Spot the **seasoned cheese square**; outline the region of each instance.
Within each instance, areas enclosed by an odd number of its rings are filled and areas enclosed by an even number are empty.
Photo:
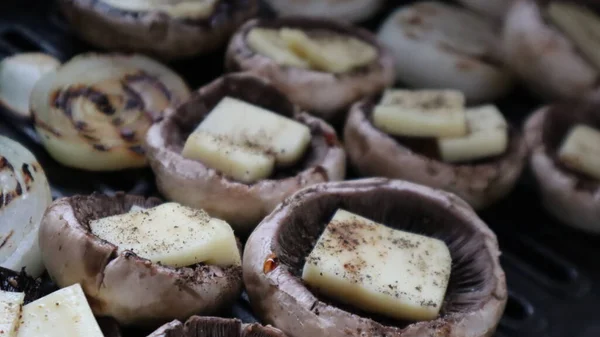
[[[600,180],[600,130],[591,127],[586,125],[577,125],[570,130],[558,152],[559,160],[567,167],[573,170],[587,175],[593,178]]]

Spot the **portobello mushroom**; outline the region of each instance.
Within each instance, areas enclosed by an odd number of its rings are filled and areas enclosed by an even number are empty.
[[[333,128],[323,121],[303,112],[289,101],[283,92],[279,92],[269,80],[248,73],[226,75],[205,86],[192,95],[191,99],[174,110],[169,116],[149,130],[146,140],[149,162],[156,176],[157,187],[166,198],[191,207],[202,208],[211,215],[229,222],[240,235],[249,234],[255,226],[285,198],[303,187],[322,182],[343,180],[345,173],[345,152],[339,142]],[[233,97],[292,119],[309,127],[311,135],[310,144],[302,159],[291,167],[279,168],[269,177],[254,183],[244,183],[230,178],[198,161],[185,158],[182,154],[182,149],[188,137],[224,97]]]
[[[593,38],[589,36],[595,29],[586,27],[600,20],[600,8],[596,2],[585,0],[551,1],[543,0],[516,1],[506,16],[503,45],[507,62],[515,73],[524,80],[532,91],[548,100],[556,100],[582,97],[598,90],[598,78],[600,74],[599,58],[590,56],[599,48]],[[578,16],[583,10],[585,18],[574,16],[568,12],[564,12],[563,5],[569,6],[567,11],[571,10],[573,5],[579,5],[577,10]]]
[[[229,71],[251,71],[267,78],[293,102],[312,113],[326,120],[331,120],[357,100],[380,91],[394,82],[394,61],[388,50],[381,45],[371,33],[351,25],[322,19],[299,17],[287,17],[271,20],[255,19],[244,24],[231,39],[226,56],[226,66]],[[372,48],[375,53],[374,59],[345,71],[335,72],[317,69],[313,66],[304,64],[303,60],[298,61],[296,66],[288,65],[256,51],[248,42],[248,35],[256,28],[277,30],[294,29],[300,30],[310,37],[321,38],[325,41],[347,37],[359,42],[362,46],[347,54],[357,57],[363,47]],[[343,54],[331,59],[339,61]]]
[[[591,177],[568,168],[559,158],[558,151],[566,136],[573,127],[581,124],[600,129],[600,116],[597,111],[600,106],[597,100],[587,99],[574,102],[563,103],[544,107],[536,111],[530,116],[525,125],[525,132],[526,140],[531,152],[530,159],[530,165],[538,184],[541,195],[543,205],[549,213],[567,225],[591,232],[600,233],[600,181]]]
[[[127,1],[113,0],[60,0],[59,4],[63,12],[77,34],[92,45],[110,50],[144,53],[163,59],[180,59],[211,52],[225,44],[235,29],[245,21],[258,13],[258,0],[172,0],[159,2],[150,0]]]
[[[384,0],[333,0],[318,0],[296,1],[290,0],[267,0],[266,2],[278,13],[285,16],[296,15],[325,18],[329,18],[346,21],[357,22],[367,19],[373,15],[381,6]]]
[[[205,317],[193,316],[183,324],[177,320],[164,325],[147,337],[286,337],[282,332],[269,326],[263,326],[259,324],[244,324],[239,320],[214,317]]]
[[[451,194],[407,182],[378,178],[316,185],[299,192],[284,202],[259,225],[247,242],[243,261],[244,281],[254,310],[266,323],[275,325],[290,337],[319,336],[432,336],[473,337],[492,336],[505,307],[507,296],[505,277],[499,263],[498,243],[494,234],[465,202]],[[360,309],[341,305],[307,288],[300,279],[305,260],[335,211],[341,208],[393,228],[418,233],[444,241],[448,247],[453,261],[448,288],[439,317],[431,321],[407,322],[387,319],[364,313]]]
[[[511,191],[520,175],[525,164],[527,155],[527,146],[517,130],[509,129],[509,139],[506,151],[501,155],[478,160],[456,163],[446,163],[441,160],[435,138],[394,137],[375,127],[372,120],[374,108],[379,97],[364,100],[353,105],[350,111],[344,130],[345,147],[353,167],[363,176],[379,176],[410,181],[453,192],[469,203],[474,209],[482,209],[504,197]]]
[[[159,199],[134,196],[118,193],[114,197],[96,194],[88,196],[75,196],[56,200],[46,212],[40,230],[40,245],[48,272],[59,287],[80,283],[96,316],[109,316],[115,318],[120,324],[142,326],[154,326],[176,319],[184,319],[194,314],[207,314],[214,313],[228,305],[240,295],[242,289],[241,266],[224,267],[201,263],[183,267],[172,267],[148,260],[125,247],[118,247],[93,233],[90,224],[95,220],[129,212],[134,206],[145,209],[160,205]]]

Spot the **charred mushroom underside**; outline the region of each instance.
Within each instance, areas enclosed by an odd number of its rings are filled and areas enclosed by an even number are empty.
[[[91,44],[111,50],[139,52],[156,56],[163,59],[174,59],[190,57],[199,54],[210,52],[224,45],[235,29],[245,21],[258,13],[259,5],[258,0],[217,0],[212,13],[204,17],[174,17],[158,8],[153,10],[141,11],[134,11],[116,7],[101,0],[58,0],[63,12],[73,27],[75,32]]]
[[[525,130],[526,140],[531,152],[530,165],[538,183],[543,203],[548,212],[563,222],[572,226],[592,232],[600,232],[600,182],[592,178],[569,169],[560,162],[557,156],[557,152],[570,129],[578,124],[584,124],[600,130],[599,102],[589,99],[565,103],[542,108],[537,111],[527,120]]]
[[[351,25],[333,21],[313,18],[297,17],[287,17],[274,20],[252,20],[243,25],[231,39],[226,56],[226,66],[229,71],[251,71],[267,78],[293,102],[312,113],[326,120],[333,120],[354,102],[362,98],[376,93],[393,84],[395,79],[394,62],[393,58],[389,51],[381,45],[373,35],[365,30]],[[282,65],[278,64],[275,60],[256,52],[247,44],[247,34],[256,27],[279,29],[284,27],[301,29],[309,34],[316,30],[323,30],[355,38],[365,42],[377,49],[378,55],[376,59],[369,64],[344,73],[337,74]]]
[[[111,316],[124,325],[156,325],[175,319],[184,319],[194,314],[207,314],[214,313],[228,305],[240,295],[242,289],[241,268],[236,266],[223,268],[217,266],[200,264],[181,268],[174,268],[154,263],[129,251],[118,252],[118,247],[92,234],[89,227],[90,221],[127,212],[135,205],[145,208],[150,208],[162,203],[157,198],[148,199],[119,193],[113,197],[96,194],[89,196],[76,196],[60,199],[54,202],[47,211],[40,229],[40,243],[46,267],[53,280],[61,287],[80,283],[96,316]]]
[[[499,156],[471,162],[452,164],[443,162],[440,158],[435,139],[420,139],[409,137],[393,137],[376,128],[371,121],[372,112],[378,98],[370,98],[357,103],[351,108],[344,132],[344,143],[352,164],[363,176],[379,176],[410,181],[455,193],[476,209],[484,208],[507,195],[513,188],[523,169],[527,155],[527,147],[521,135],[514,129],[510,130],[510,139],[506,152]]]
[[[0,290],[11,292],[21,292],[25,293],[25,298],[24,300],[25,304],[29,303],[49,294],[57,289],[56,285],[53,284],[47,274],[45,274],[38,278],[34,278],[28,275],[23,271],[17,272],[6,268],[0,267]]]
[[[411,183],[381,179],[367,179],[358,181],[324,184],[305,189],[288,199],[260,224],[248,241],[244,255],[244,281],[254,309],[266,323],[275,325],[290,336],[299,337],[322,336],[336,337],[349,336],[432,336],[473,337],[492,336],[506,304],[507,293],[504,273],[499,264],[499,252],[496,237],[465,202],[453,195]],[[305,260],[333,214],[339,207],[397,229],[418,233],[443,240],[449,247],[453,261],[450,282],[439,319],[427,322],[402,322],[374,316],[335,302],[311,292],[303,283],[300,277]]]
[[[528,0],[524,1],[516,1],[507,14],[504,29],[504,39],[503,44],[506,55],[506,61],[517,74],[529,84],[530,88],[538,94],[548,99],[560,99],[581,97],[588,93],[598,91],[598,78],[600,74],[600,69],[596,69],[580,52],[568,36],[549,22],[544,13],[544,8],[552,1],[546,0]],[[594,9],[596,13],[600,13],[600,7],[594,0],[564,0],[561,2],[573,2]]]
[[[323,121],[302,112],[266,80],[251,74],[241,73],[227,75],[218,79],[196,92],[189,101],[177,108],[168,118],[152,127],[148,132],[147,139],[149,162],[156,176],[158,188],[165,197],[191,207],[202,208],[210,214],[228,221],[238,233],[249,234],[253,228],[285,198],[303,187],[323,182],[342,180],[345,175],[345,153],[332,127]],[[181,154],[186,139],[197,126],[220,101],[225,96],[233,97],[294,119],[308,126],[311,130],[312,138],[307,152],[301,161],[292,167],[277,170],[273,176],[250,185],[234,181],[225,177],[219,172],[209,168],[200,162],[184,158]]]
[[[147,337],[286,337],[282,332],[269,326],[263,326],[259,324],[243,324],[240,320],[212,317],[204,317],[194,316],[189,319],[183,324],[177,320],[166,324]]]

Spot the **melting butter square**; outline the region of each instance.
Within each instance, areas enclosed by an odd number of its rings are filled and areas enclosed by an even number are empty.
[[[569,132],[558,152],[559,160],[566,166],[571,169],[589,176],[596,179],[600,180],[600,131],[587,125],[575,125]]]
[[[446,292],[451,270],[451,256],[445,243],[439,240],[390,228],[341,209],[336,213],[308,257],[304,266],[302,278],[308,285],[325,295],[351,305],[358,309],[380,314],[398,319],[417,320],[431,320],[438,316]]]
[[[450,90],[388,90],[384,94],[380,104],[375,107],[373,113],[373,123],[376,127],[389,134],[397,136],[426,137],[463,137],[467,132],[466,118],[464,109],[465,105],[465,97],[461,92]]]
[[[480,159],[499,155],[505,152],[509,142],[508,129],[508,124],[500,111],[493,104],[479,107],[467,109],[465,112],[468,129],[468,134],[462,137],[444,138],[439,138],[437,141],[442,159],[447,162],[457,162]]]
[[[174,267],[182,267],[202,263],[222,266],[241,265],[241,260],[239,250],[232,228],[224,221],[211,217],[204,211],[190,208],[174,203],[166,203],[156,207],[141,211],[135,211],[91,221],[90,226],[92,233],[105,240],[114,244],[118,247],[119,252],[129,250],[134,252],[141,257],[157,263]]]
[[[82,289],[79,283],[71,286],[64,288],[26,305],[23,308],[22,316],[17,337],[104,337],[93,314]]]

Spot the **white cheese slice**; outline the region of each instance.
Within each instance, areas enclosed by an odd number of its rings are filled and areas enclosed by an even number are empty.
[[[16,337],[20,319],[24,298],[24,293],[0,291],[0,337]]]
[[[305,61],[288,48],[287,43],[280,37],[279,30],[264,28],[254,28],[247,34],[247,42],[251,49],[258,53],[270,58],[279,64],[284,65],[302,68],[309,68],[310,66],[307,61]]]
[[[373,122],[376,127],[389,134],[397,136],[426,137],[457,137],[464,136],[467,132],[466,119],[464,110],[465,100],[464,96],[461,92],[449,90],[392,90],[385,93],[380,104],[376,106],[373,112]]]
[[[131,212],[99,219],[90,222],[90,230],[97,236],[116,245],[120,252],[127,250],[133,251],[139,256],[160,264],[176,267],[182,267],[202,263],[221,266],[240,265],[241,259],[235,236],[231,227],[224,221],[211,217],[204,211],[191,208],[174,203],[167,203],[143,211]]]
[[[367,43],[355,38],[329,32],[321,32],[320,36],[311,37],[300,29],[284,28],[280,30],[280,36],[287,44],[288,48],[301,58],[307,61],[315,69],[335,73],[342,73],[347,72],[355,68],[371,63],[377,56],[377,50]]]
[[[259,107],[231,97],[225,97],[209,114],[199,126],[196,131],[203,131],[228,138],[231,143],[260,149],[264,152],[275,157],[276,164],[284,166],[293,164],[300,159],[308,147],[311,137],[310,129],[306,125]]]
[[[302,278],[309,285],[325,295],[354,306],[359,309],[384,315],[397,319],[418,320],[431,320],[438,316],[446,292],[451,270],[451,256],[445,243],[439,240],[393,229],[340,209],[336,213],[315,245],[304,266]]]
[[[91,310],[81,287],[78,283],[71,286],[64,288],[42,298],[28,304],[23,307],[22,316],[17,337],[104,337]]]
[[[438,138],[438,144],[442,160],[453,163],[484,158],[499,155],[505,152],[509,142],[508,129],[508,124],[500,111],[493,104],[479,107],[467,109],[465,113],[469,132],[466,136],[453,138]]]
[[[196,131],[187,140],[181,155],[187,158],[197,160],[214,169],[238,181],[246,183],[252,183],[266,178],[270,176],[275,166],[275,158],[261,150],[234,144],[226,137],[213,135],[203,131]]]
[[[593,178],[600,180],[600,130],[591,127],[586,125],[577,125],[570,130],[558,152],[558,158],[564,165],[573,170],[587,175]]]

